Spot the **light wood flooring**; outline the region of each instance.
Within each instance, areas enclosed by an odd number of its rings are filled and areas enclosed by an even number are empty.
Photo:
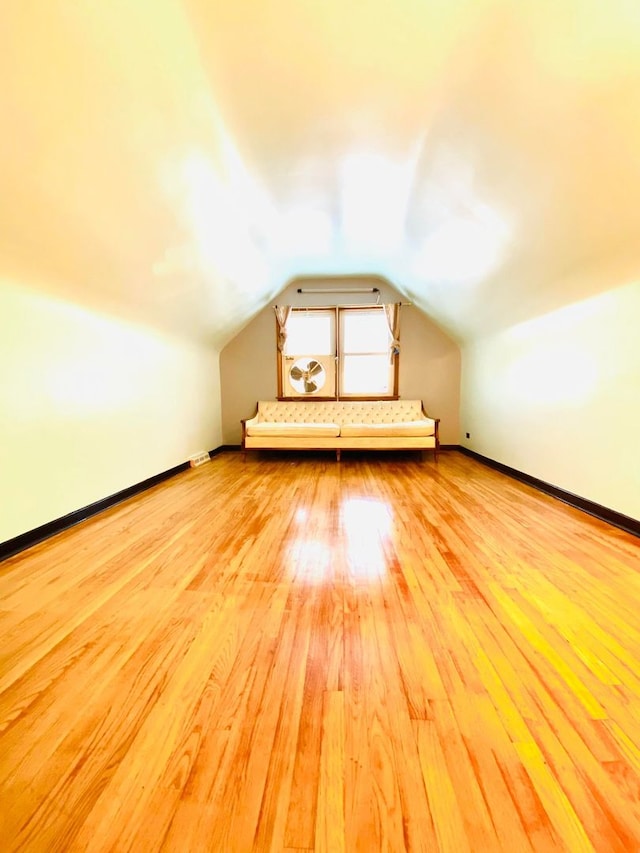
[[[4,851],[368,851],[640,851],[640,541],[453,452],[422,462],[413,454],[349,455],[338,465],[332,455],[262,455],[229,452],[0,565],[0,850]]]

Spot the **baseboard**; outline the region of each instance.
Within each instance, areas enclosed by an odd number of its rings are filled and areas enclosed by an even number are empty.
[[[0,562],[59,533],[108,509],[188,469],[190,462],[184,462],[105,498],[84,507],[4,542],[0,543]],[[210,451],[210,456],[214,456],[227,448],[223,445]]]
[[[189,463],[185,462],[82,508],[4,542],[0,543],[0,562],[11,557],[124,501],[188,469]],[[529,485],[575,508],[579,509],[632,535],[640,537],[640,521],[581,497],[513,468],[484,456],[463,446],[455,444],[440,444],[440,451],[458,451],[504,474]],[[225,444],[209,451],[212,457],[224,451],[240,451],[241,445]]]
[[[458,449],[464,454],[498,471],[535,488],[567,504],[629,533],[640,538],[640,521],[555,486],[530,475],[484,456],[461,445]]]

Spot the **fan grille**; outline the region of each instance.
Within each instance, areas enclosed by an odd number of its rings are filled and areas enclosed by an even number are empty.
[[[294,362],[289,371],[289,380],[293,389],[298,393],[306,395],[316,393],[324,387],[326,380],[326,371],[323,365],[315,359],[311,358],[300,358]]]

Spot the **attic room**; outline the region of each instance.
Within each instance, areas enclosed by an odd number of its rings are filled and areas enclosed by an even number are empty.
[[[0,11],[0,703],[0,836],[4,851],[640,850],[640,45],[640,8],[636,2],[466,0],[345,3],[304,0],[164,0],[83,4],[5,0]],[[359,440],[340,453],[330,441],[240,451],[258,404],[296,397],[296,406],[351,406],[346,362],[375,354],[390,384],[350,394],[364,405],[416,403],[436,430],[423,443]],[[336,318],[328,350],[287,350],[275,307]],[[385,343],[347,350],[341,321],[348,313],[379,318]],[[399,306],[397,329],[383,325],[388,306]]]

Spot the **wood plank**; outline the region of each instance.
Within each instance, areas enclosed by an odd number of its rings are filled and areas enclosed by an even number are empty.
[[[345,755],[344,749],[345,737],[344,692],[334,690],[325,692],[322,725],[322,739],[316,817],[315,842],[314,849],[323,853],[338,853],[345,850],[345,803],[344,799]]]

